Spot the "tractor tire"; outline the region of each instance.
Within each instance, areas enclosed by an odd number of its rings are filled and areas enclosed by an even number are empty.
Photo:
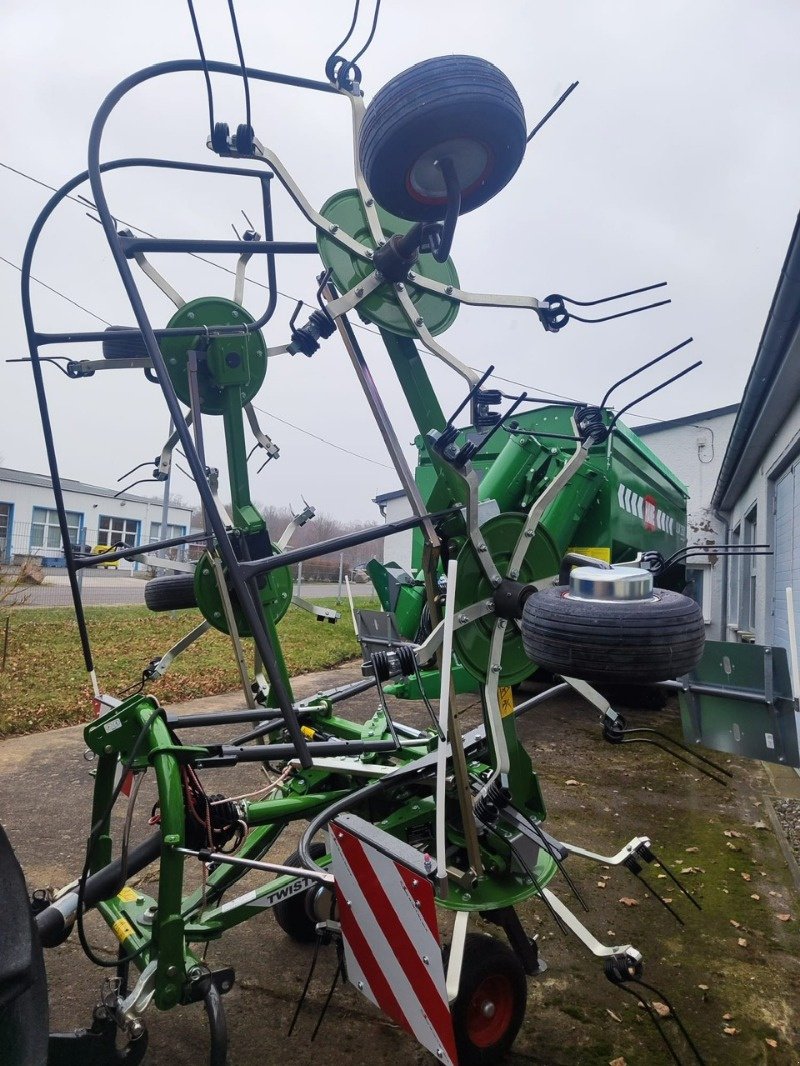
[[[5,1066],[47,1066],[49,1031],[48,994],[43,952],[33,920],[24,876],[4,831],[0,825],[0,898],[3,902],[0,917],[0,1057]]]
[[[194,583],[194,576],[190,574],[178,574],[151,579],[145,584],[144,593],[145,604],[151,611],[160,612],[179,610],[197,607]]]
[[[446,214],[447,198],[443,178],[434,161],[446,155],[453,160],[461,189],[461,214],[468,212],[488,201],[510,181],[524,157],[527,136],[523,106],[510,80],[491,63],[473,56],[453,55],[429,59],[407,69],[380,89],[367,109],[359,136],[359,157],[365,180],[374,198],[383,208],[407,220],[440,221]]]
[[[705,628],[701,609],[694,601],[678,593],[655,588],[652,599],[623,602],[588,601],[567,596],[568,585],[536,592],[525,604],[521,626],[524,646],[529,659],[556,673],[589,681],[646,684],[675,678],[693,669],[703,656]]]
[[[501,1061],[511,1047],[523,1022],[527,999],[527,982],[522,963],[507,944],[489,935],[473,933],[466,936],[458,995],[450,1005],[459,1066],[490,1066]]]
[[[313,943],[317,939],[316,920],[312,916],[309,905],[310,899],[317,890],[313,887],[279,902],[273,908],[273,913],[280,928],[295,942],[305,944]],[[310,844],[310,856],[315,861],[326,854],[326,848],[322,841]],[[303,865],[298,851],[294,851],[284,861],[284,865],[295,866]]]

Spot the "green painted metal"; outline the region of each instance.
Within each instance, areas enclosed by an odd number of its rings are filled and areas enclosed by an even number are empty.
[[[440,675],[438,670],[421,670],[419,674],[419,680],[414,676],[391,682],[384,685],[384,691],[388,694],[404,700],[418,700],[426,697],[431,700],[438,700],[440,693]],[[451,679],[456,694],[475,693],[479,691],[479,683],[455,658],[451,670]]]
[[[340,292],[349,291],[374,271],[373,263],[352,254],[324,232],[318,234],[318,251],[326,267],[332,271],[332,278]],[[335,193],[322,207],[321,212],[330,222],[369,248],[375,249],[376,245],[371,235],[361,198],[355,188]],[[405,337],[416,337],[416,333],[396,300],[392,283],[385,283],[360,302],[358,310],[362,318],[384,329]],[[452,324],[458,313],[459,305],[457,301],[421,290],[411,282],[405,281],[405,286],[416,309],[433,335],[440,334]],[[413,272],[452,287],[459,287],[458,276],[451,259],[440,265],[431,254],[421,254],[413,265]],[[391,214],[378,207],[378,214],[382,230],[387,237],[397,233],[404,234],[412,227],[412,223]]]
[[[188,406],[191,400],[189,386],[189,351],[198,348],[198,385],[202,414],[221,415],[225,411],[224,388],[233,386],[242,390],[242,405],[254,398],[263,383],[267,367],[266,344],[261,332],[239,335],[211,336],[207,349],[203,350],[204,338],[167,336],[162,339],[160,345],[175,390],[180,400]],[[175,312],[166,328],[210,327],[252,324],[255,320],[243,307],[231,300],[220,297],[202,297],[187,303]]]
[[[489,648],[496,617],[493,612],[454,632],[454,646],[458,659],[477,680],[486,681],[489,667]],[[517,541],[521,535],[526,519],[525,514],[503,513],[488,520],[481,528],[481,534],[490,555],[501,574],[505,572]],[[467,542],[458,554],[458,572],[455,607],[457,612],[482,599],[492,598],[493,589],[484,572],[473,544]],[[520,567],[518,580],[525,583],[558,573],[560,556],[546,533],[540,531],[530,542]],[[499,683],[504,686],[514,686],[532,674],[535,666],[525,653],[520,632],[516,626],[508,625],[504,637]]]
[[[194,583],[197,605],[206,620],[216,629],[227,634],[229,630],[212,564],[208,553],[204,553],[195,570]],[[281,567],[267,574],[260,590],[260,601],[265,614],[275,625],[281,620],[291,604],[293,592],[293,580],[288,567]],[[237,598],[232,594],[231,599],[234,617],[240,636],[252,637],[250,626]],[[276,653],[280,647],[276,645]]]

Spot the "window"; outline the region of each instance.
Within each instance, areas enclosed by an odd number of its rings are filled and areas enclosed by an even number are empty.
[[[740,559],[738,554],[732,554],[729,559],[728,613],[728,629],[735,630],[738,626],[739,583]],[[730,543],[738,548],[741,537],[741,528],[738,524],[730,533]]]
[[[756,628],[756,557],[752,555],[743,555],[739,561],[739,590],[738,613],[738,627],[740,631],[754,633]],[[742,533],[742,543],[746,546],[753,546],[757,541],[757,506],[754,505],[744,518]]]
[[[11,554],[11,545],[10,541],[12,521],[13,504],[8,503],[0,503],[0,562],[7,562]]]
[[[140,524],[138,520],[125,518],[105,516],[100,515],[99,519],[98,540],[98,545],[110,545],[122,543],[129,547],[137,546]]]
[[[31,534],[30,543],[31,548],[61,549],[63,545],[58,520],[58,514],[56,510],[39,507],[34,507],[32,514]],[[82,515],[77,512],[66,512],[67,523],[70,542],[77,545],[80,541]]]
[[[172,524],[167,524],[167,533],[164,539],[174,539],[186,535],[186,527],[182,525]],[[150,541],[155,542],[161,539],[160,529],[162,523],[153,521],[150,528]]]
[[[704,624],[708,625],[712,622],[711,611],[711,600],[713,573],[711,565],[688,567],[686,572],[687,580],[687,586],[684,592],[702,608]]]

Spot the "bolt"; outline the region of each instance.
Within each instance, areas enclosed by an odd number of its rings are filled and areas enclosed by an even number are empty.
[[[491,672],[494,673],[499,673],[500,671],[500,665],[498,664],[492,664],[491,667]]]
[[[453,286],[447,286],[445,289],[445,293],[449,295],[453,292]]]
[[[177,364],[177,360],[175,357],[171,357],[169,360],[170,365],[174,365],[173,366]]]
[[[478,551],[482,553],[483,553],[487,551],[487,547],[485,543],[480,543],[478,546]]]
[[[143,1034],[144,1026],[142,1022],[138,1020],[131,1020],[127,1027],[128,1032],[132,1040],[136,1040]]]
[[[213,613],[213,617],[216,619],[220,619],[221,617],[221,612],[217,611]]]
[[[232,316],[233,318],[237,318],[239,317],[239,313],[237,310],[233,310],[232,312]]]
[[[416,879],[412,879],[412,887],[417,887],[417,886],[419,883],[420,882]]]
[[[442,1048],[437,1048],[437,1049],[436,1053],[438,1058],[442,1059],[444,1054]]]
[[[357,981],[357,986],[359,990],[363,990],[365,984],[361,981]]]
[[[194,321],[196,316],[194,312],[189,312],[187,316],[190,321]]]
[[[113,748],[110,744],[104,747],[104,753],[108,755],[112,754],[114,749]]]
[[[532,529],[526,529],[524,533],[525,537],[528,538],[532,538],[534,535],[534,530]]]
[[[430,965],[430,960],[428,956],[423,954],[422,959],[423,963],[427,966]]]
[[[515,570],[513,570],[508,572],[507,577],[510,579],[515,580],[518,576],[518,572]]]
[[[503,582],[499,575],[495,575],[495,576],[491,578],[491,583],[493,587],[497,587]]]
[[[369,198],[365,201],[365,205],[368,207],[372,207],[374,204],[374,200],[373,198]]]
[[[228,980],[223,980],[221,983],[221,988],[222,992],[228,992],[232,987],[232,982]]]
[[[372,251],[368,251],[366,254],[366,256],[368,259],[372,259],[374,254]]]
[[[467,615],[462,613],[458,617],[458,622],[463,625],[467,623],[468,619]]]
[[[414,321],[416,326],[419,327],[423,326],[424,323],[422,318],[421,317],[417,317]]]
[[[412,281],[414,280],[416,275],[412,272],[410,270],[407,275],[407,280]]]
[[[501,619],[498,624],[501,629],[502,629],[506,628],[507,622],[505,619]]]
[[[469,893],[464,893],[462,897],[465,902],[469,902],[471,899],[471,894]]]
[[[404,291],[404,285],[401,283],[397,283],[395,287],[397,291],[401,292]]]
[[[175,965],[170,965],[166,970],[166,976],[172,978],[176,977],[178,973],[178,969]]]
[[[361,286],[360,286],[356,288],[355,292],[356,296],[360,297],[363,295],[364,291],[363,287]]]
[[[331,233],[336,233],[339,229],[338,225],[332,224],[328,226],[330,234]]]

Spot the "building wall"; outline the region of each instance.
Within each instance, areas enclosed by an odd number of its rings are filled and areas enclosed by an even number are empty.
[[[776,428],[769,448],[762,454],[760,463],[727,515],[732,536],[739,528],[741,537],[746,517],[756,508],[755,542],[773,544],[775,537],[774,509],[776,480],[800,454],[800,398],[787,416]],[[773,598],[774,562],[771,556],[753,557],[749,563],[755,582],[755,641],[760,644],[771,644],[773,640]],[[728,596],[727,639],[740,639],[738,611],[741,587],[737,588],[737,566],[728,564]],[[795,603],[796,614],[800,604]]]
[[[407,571],[411,571],[412,549],[412,531],[407,531],[387,536],[384,541],[384,562],[394,561]],[[402,496],[387,500],[384,506],[385,512],[385,519],[387,523],[410,517],[412,513],[411,506],[406,496]]]
[[[641,434],[647,444],[686,486],[689,492],[688,506],[688,544],[704,545],[724,542],[726,528],[713,514],[710,503],[736,415],[732,412],[707,419],[698,419],[697,423],[668,427]],[[720,556],[703,556],[693,558],[692,572],[687,575],[702,584],[702,603],[707,623],[708,639],[726,639],[724,611],[726,574]]]
[[[65,489],[64,494],[65,506],[68,512],[75,512],[80,515],[78,535],[73,542],[92,547],[100,542],[101,517],[138,522],[135,544],[147,543],[150,539],[151,524],[161,522],[161,502],[114,498],[112,493],[106,496],[95,493]],[[52,488],[6,480],[0,476],[0,504],[11,504],[12,510],[8,541],[4,553],[0,551],[0,562],[12,562],[26,556],[33,555],[43,560],[63,558],[63,548],[57,547],[34,543],[34,508],[43,508],[49,511],[56,510]],[[188,534],[191,520],[190,508],[170,507],[168,524],[182,527]],[[130,568],[139,564],[121,561],[120,568]],[[117,539],[117,534],[112,532],[111,539]]]

